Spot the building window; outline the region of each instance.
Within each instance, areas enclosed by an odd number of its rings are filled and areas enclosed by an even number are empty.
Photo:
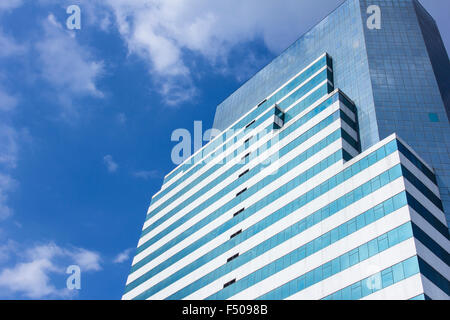
[[[241,233],[242,233],[242,229],[238,231],[231,235],[230,238],[231,239],[235,237]]]
[[[250,122],[245,128],[246,129],[250,127],[250,126],[256,122],[256,120],[254,120]]]
[[[236,196],[237,197],[244,193],[246,190],[247,192],[247,188],[244,188],[244,189],[237,193]]]
[[[244,208],[241,209],[235,213],[233,214],[233,218],[234,217],[241,213],[246,209]]]
[[[228,282],[223,285],[223,288],[225,288],[236,282],[236,279],[234,279]]]
[[[249,157],[250,156],[250,152],[248,153],[241,158],[241,160],[243,160]]]
[[[254,137],[252,136],[251,136],[245,140],[244,143],[245,144],[249,143],[250,139]]]
[[[239,175],[238,178],[240,178],[249,172],[249,169],[246,170]]]
[[[264,104],[267,100],[268,99],[265,99],[256,106],[259,107]]]
[[[235,254],[231,257],[227,259],[227,263],[235,259],[239,256],[239,253],[237,253]]]
[[[431,122],[439,122],[439,118],[437,114],[435,113],[429,113],[429,118]]]

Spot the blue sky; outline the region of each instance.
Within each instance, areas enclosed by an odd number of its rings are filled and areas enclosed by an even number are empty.
[[[339,0],[306,1],[300,0],[265,1],[151,0],[0,0],[0,299],[119,299],[122,294],[134,249],[137,243],[151,196],[159,190],[164,175],[173,169],[171,150],[175,143],[169,138],[176,128],[185,128],[192,131],[194,120],[202,120],[204,130],[211,127],[216,106],[251,76],[339,4]],[[449,22],[450,4],[447,0],[422,0],[423,4],[436,19],[447,47],[450,46]],[[81,6],[82,30],[67,30],[66,25],[66,8],[73,3]],[[80,290],[67,290],[65,269],[72,264],[80,265],[82,273]]]

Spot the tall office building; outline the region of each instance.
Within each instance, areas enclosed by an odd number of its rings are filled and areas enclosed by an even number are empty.
[[[447,54],[434,21],[416,0],[347,0],[339,7],[236,91],[217,108],[214,126],[223,132],[167,175],[160,191],[153,197],[127,283],[123,299],[448,299],[450,292],[449,242],[448,221],[450,214],[450,165],[449,86],[450,66]],[[367,8],[376,4],[381,10],[381,29],[367,28]]]

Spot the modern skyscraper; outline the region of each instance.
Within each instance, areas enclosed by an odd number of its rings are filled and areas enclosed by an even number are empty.
[[[449,86],[450,66],[447,54],[434,21],[416,0],[347,0],[217,107],[214,126],[223,132],[166,176],[163,187],[152,199],[123,299],[448,299],[450,293],[449,236],[445,213],[450,217],[450,165]],[[380,29],[367,28],[368,8],[374,5],[381,9]]]

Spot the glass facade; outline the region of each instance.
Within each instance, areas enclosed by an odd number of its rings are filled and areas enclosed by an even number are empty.
[[[447,115],[448,109],[448,98],[445,106],[443,97],[449,94],[450,66],[449,59],[434,21],[418,1],[410,0],[391,1],[385,0],[374,1],[370,0],[361,0],[361,13],[369,4],[377,4],[381,7],[382,19],[381,30],[370,30],[364,28],[375,109],[380,140],[395,132],[401,137],[428,163],[433,166],[437,175],[442,200],[446,208],[447,222],[450,218],[450,128]]]
[[[333,59],[334,85],[342,90],[352,98],[358,109],[362,151],[395,132],[417,151],[436,171],[448,221],[450,221],[450,131],[449,121],[450,62],[434,20],[416,0],[348,0],[308,32],[301,37],[285,51],[218,106],[214,123],[215,128],[224,129],[295,74],[296,70],[303,68],[323,52],[327,52]],[[367,9],[371,5],[378,5],[381,10],[381,28],[371,30],[366,27]]]
[[[265,99],[270,94],[291,78],[298,72],[310,64],[325,52],[329,54],[333,61],[334,85],[352,98],[359,110],[359,117],[360,125],[363,129],[361,139],[364,143],[363,150],[379,141],[371,87],[369,68],[365,43],[362,17],[360,13],[360,5],[358,0],[348,0],[312,29],[301,37],[279,56],[255,75],[222,103],[218,106],[215,117],[214,127],[221,130],[225,129],[249,110]]]

